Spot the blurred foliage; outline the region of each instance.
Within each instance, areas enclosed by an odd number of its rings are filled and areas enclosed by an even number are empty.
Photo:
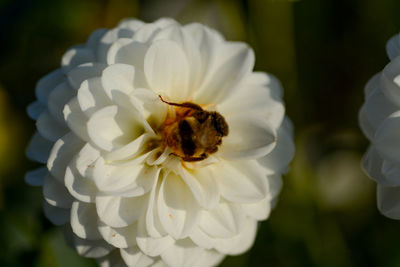
[[[359,161],[368,144],[358,128],[357,115],[363,100],[363,88],[367,80],[388,63],[385,51],[385,43],[400,28],[400,2],[396,0],[301,0],[297,1],[279,0],[94,0],[87,1],[77,0],[62,1],[42,0],[1,0],[0,5],[0,255],[0,266],[80,266],[94,266],[93,261],[79,257],[65,243],[59,230],[44,218],[41,209],[42,201],[40,189],[27,187],[23,182],[24,172],[37,166],[24,157],[24,149],[34,130],[34,123],[25,116],[25,106],[34,100],[34,88],[37,80],[50,71],[58,67],[63,53],[69,46],[84,42],[91,31],[101,27],[114,27],[123,17],[136,17],[149,22],[164,16],[173,17],[183,23],[198,21],[222,31],[227,39],[247,41],[256,51],[256,70],[268,71],[278,77],[284,86],[287,112],[295,124],[297,152],[289,173],[284,177],[284,187],[277,206],[269,220],[260,224],[259,232],[254,247],[246,254],[236,257],[229,257],[222,263],[223,267],[266,266],[400,266],[400,223],[381,216],[376,210],[375,185],[360,170]]]

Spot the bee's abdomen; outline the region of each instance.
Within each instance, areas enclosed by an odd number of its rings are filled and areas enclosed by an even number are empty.
[[[193,134],[193,130],[190,125],[186,120],[183,120],[179,122],[179,133],[181,140],[181,147],[183,151],[186,156],[190,156],[194,155],[196,147],[194,142],[192,138]]]

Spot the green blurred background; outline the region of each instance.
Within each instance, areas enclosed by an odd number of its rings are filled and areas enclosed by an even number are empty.
[[[113,27],[124,17],[134,17],[150,22],[162,16],[174,17],[182,23],[198,21],[220,30],[229,40],[241,40],[249,43],[256,51],[256,69],[272,73],[280,79],[284,87],[287,110],[295,125],[297,151],[289,173],[284,178],[284,187],[277,206],[268,221],[261,223],[254,247],[247,253],[237,257],[228,257],[221,265],[227,267],[268,266],[400,266],[400,223],[381,216],[376,209],[375,184],[364,175],[360,168],[360,159],[368,144],[358,128],[357,113],[363,101],[363,88],[367,80],[388,63],[385,50],[386,41],[400,29],[400,0],[305,0],[294,1],[280,0],[113,0],[93,1],[73,0],[65,1],[43,0],[0,0],[0,266],[44,266],[76,267],[95,266],[93,261],[81,258],[66,246],[59,231],[45,219],[41,210],[42,201],[41,190],[24,185],[24,172],[37,166],[25,158],[24,151],[28,141],[34,130],[34,122],[28,119],[24,108],[34,100],[34,88],[37,80],[59,66],[62,54],[70,46],[85,41],[90,32],[101,27]]]

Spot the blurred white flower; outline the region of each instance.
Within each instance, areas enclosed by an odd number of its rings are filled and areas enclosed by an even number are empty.
[[[360,125],[365,135],[372,142],[363,159],[363,167],[372,179],[378,183],[377,189],[378,207],[381,212],[388,217],[395,219],[400,219],[400,38],[398,34],[390,40],[387,45],[387,53],[391,61],[382,71],[374,76],[367,84],[365,88],[365,102],[359,113],[359,119]]]
[[[48,166],[28,173],[25,180],[32,185],[43,185],[45,215],[55,224],[63,226],[79,254],[97,259],[103,266],[215,266],[227,255],[235,255],[247,251],[254,241],[258,221],[266,219],[281,188],[281,174],[285,172],[294,152],[291,122],[285,118],[279,82],[269,74],[253,72],[254,53],[245,43],[225,41],[218,32],[199,24],[180,25],[172,19],[161,19],[155,22],[147,24],[137,20],[125,20],[112,30],[96,30],[85,44],[73,47],[64,54],[61,68],[51,73],[39,81],[36,90],[38,100],[28,107],[28,114],[37,121],[37,130],[28,148],[27,154],[30,158]]]

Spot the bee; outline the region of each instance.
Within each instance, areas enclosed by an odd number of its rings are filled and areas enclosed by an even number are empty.
[[[218,147],[222,142],[222,137],[227,136],[229,132],[229,128],[224,118],[220,113],[213,111],[207,111],[198,105],[190,102],[176,103],[165,101],[160,95],[159,97],[162,102],[175,107],[175,114],[168,116],[161,131],[163,145],[171,148],[172,154],[182,158],[184,161],[191,162],[200,161],[207,158],[209,155],[218,151]]]

